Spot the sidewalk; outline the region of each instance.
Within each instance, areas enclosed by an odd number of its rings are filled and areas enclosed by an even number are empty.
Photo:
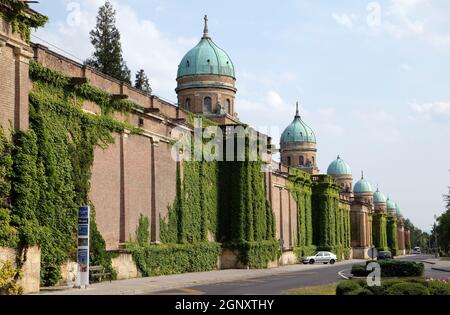
[[[427,259],[422,261],[423,263],[430,264],[432,265],[431,269],[434,270],[438,271],[449,272],[450,274],[450,261],[448,260],[442,260],[438,258],[434,258],[432,259]]]
[[[52,289],[51,291],[45,290],[41,291],[40,295],[138,295],[149,294],[162,291],[184,288],[194,286],[237,281],[277,275],[302,271],[316,270],[330,267],[330,265],[317,264],[315,265],[291,265],[272,269],[256,270],[224,270],[176,275],[134,279],[105,282],[91,285],[87,290],[73,289],[58,290]],[[351,260],[338,263],[333,266],[342,266],[342,270],[347,269],[353,264],[363,262],[366,260]]]

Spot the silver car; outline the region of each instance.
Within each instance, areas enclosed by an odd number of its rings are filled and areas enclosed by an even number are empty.
[[[318,263],[329,264],[327,263],[334,264],[337,260],[337,256],[334,254],[330,252],[319,252],[314,256],[308,256],[303,258],[303,263],[306,264],[313,264]]]

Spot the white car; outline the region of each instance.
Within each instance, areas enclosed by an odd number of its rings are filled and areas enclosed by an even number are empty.
[[[421,253],[421,248],[419,247],[415,247],[413,250],[413,254],[417,254],[420,255]]]
[[[337,256],[334,254],[330,252],[319,252],[314,256],[308,256],[303,258],[303,263],[306,264],[311,264],[320,263],[329,264],[327,263],[334,264],[337,260]]]

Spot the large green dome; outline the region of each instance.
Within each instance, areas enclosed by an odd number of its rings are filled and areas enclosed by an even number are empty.
[[[352,175],[352,172],[350,166],[343,160],[342,160],[339,155],[336,160],[332,162],[328,168],[327,173],[327,174],[332,176],[335,175]]]
[[[314,133],[312,129],[302,120],[299,114],[298,105],[297,103],[297,112],[293,122],[288,126],[282,134],[280,142],[281,144],[300,143],[316,143],[316,138]]]
[[[203,36],[199,43],[184,56],[178,68],[178,72],[177,79],[185,76],[204,75],[218,75],[229,76],[235,78],[235,71],[234,66],[230,58],[226,52],[215,44],[209,36],[208,33],[207,18],[205,15],[205,27]]]

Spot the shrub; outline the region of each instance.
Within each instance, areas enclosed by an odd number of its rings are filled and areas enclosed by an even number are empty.
[[[423,285],[418,283],[405,282],[402,282],[395,284],[388,288],[386,290],[385,294],[388,295],[421,295],[419,296],[426,295],[430,295],[430,290],[429,292],[428,288]]]
[[[13,263],[9,260],[7,260],[0,269],[0,295],[14,295],[23,294],[23,290],[21,286],[16,281],[21,278],[21,272],[13,266]]]
[[[232,243],[224,244],[223,247],[233,250],[239,250],[240,253],[239,258],[240,262],[247,265],[251,268],[262,269],[267,267],[269,263],[280,258],[281,254],[280,246],[278,241],[260,241],[258,242],[250,242]]]
[[[336,289],[336,295],[358,295],[356,294],[348,294],[350,293],[354,293],[359,290],[360,290],[364,289],[358,284],[358,282],[350,280],[348,280],[339,283]]]
[[[450,295],[450,284],[442,282],[436,281],[429,281],[427,284],[427,286],[429,290],[431,295]]]
[[[381,269],[381,277],[419,277],[423,276],[424,272],[424,263],[409,262],[392,260],[387,260],[383,261],[379,261]]]
[[[419,277],[423,276],[424,272],[424,267],[423,263],[410,262],[393,260],[384,260],[376,262],[381,266],[381,277]],[[359,277],[365,277],[370,273],[366,269],[367,264],[371,263],[373,261],[368,261],[366,265],[353,265],[352,270],[352,275]]]
[[[149,218],[141,214],[139,219],[138,226],[135,233],[136,233],[136,239],[137,243],[141,246],[144,246],[149,243],[150,239],[150,223]]]
[[[354,276],[359,277],[364,277],[368,274],[366,269],[366,265],[364,265],[356,264],[352,266],[352,268],[351,272]]]
[[[139,246],[136,244],[129,244],[128,248],[132,253],[134,260],[144,276],[155,276],[177,274],[192,272],[197,272],[213,270],[217,267],[217,263],[220,252],[220,244],[216,243],[197,243],[195,244],[171,244]]]

